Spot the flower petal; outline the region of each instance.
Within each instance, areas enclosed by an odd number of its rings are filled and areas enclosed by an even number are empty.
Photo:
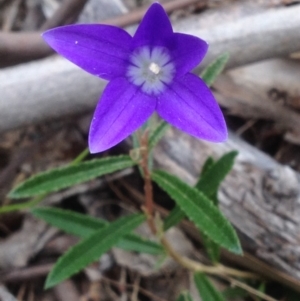
[[[153,3],[146,13],[139,26],[133,38],[134,44],[135,47],[146,46],[144,45],[151,46],[166,46],[166,45],[172,37],[173,33],[172,27],[168,17],[162,6],[158,3]]]
[[[130,54],[132,38],[127,32],[122,29],[113,26],[105,25],[87,24],[83,25],[72,25],[60,27],[46,31],[43,35],[43,37],[50,46],[57,52],[86,71],[100,77],[108,80],[117,77],[122,76],[126,73],[127,60]]]
[[[172,42],[169,47],[170,52],[176,68],[176,76],[180,76],[185,74],[190,71],[194,68],[201,62],[205,55],[208,49],[208,44],[203,40],[197,37],[190,35],[178,33],[174,33]]]
[[[115,145],[124,139],[141,126],[150,116],[154,112],[156,104],[156,99],[147,95],[142,93],[138,87],[129,83],[126,78],[116,78],[109,83],[105,89],[95,111],[93,119],[90,127],[89,138],[89,148],[92,154],[103,151]]]
[[[212,93],[203,81],[194,74],[189,73],[178,79],[174,80],[173,84],[166,91],[163,96],[158,99],[157,111],[160,116],[168,122],[181,130],[195,137],[214,142],[221,142],[227,139],[227,130],[223,115]]]

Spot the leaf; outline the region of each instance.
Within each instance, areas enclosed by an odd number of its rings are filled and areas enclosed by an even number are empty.
[[[228,173],[232,168],[237,152],[229,152],[221,157],[216,163],[213,159],[214,158],[208,157],[203,166],[201,174],[197,183],[195,187],[201,191],[205,194],[210,194],[209,197],[213,202],[213,204],[218,205],[217,192],[220,184]],[[185,216],[181,209],[176,205],[165,220],[164,225],[164,229],[166,230],[170,228],[180,222]],[[203,237],[203,242],[205,246],[207,252],[212,262],[218,262],[219,260],[220,249],[218,245],[212,241],[204,234]]]
[[[34,176],[25,181],[11,191],[8,197],[15,198],[24,198],[57,191],[92,179],[97,177],[123,169],[137,164],[128,156],[116,156],[114,157],[109,157],[98,159],[58,168],[47,171]]]
[[[213,263],[217,263],[219,261],[220,255],[220,246],[207,237],[204,233],[202,236],[204,246],[207,253],[210,259]],[[203,165],[200,177],[199,176],[198,183],[201,179],[205,178],[205,175],[214,164],[215,162],[213,158],[209,156]],[[214,205],[218,206],[217,192],[215,192],[211,199],[212,200]]]
[[[87,238],[98,230],[110,224],[106,221],[86,215],[67,210],[57,209],[59,208],[42,207],[38,207],[40,208],[35,208],[31,211],[33,215],[66,232],[82,238]],[[134,251],[138,252],[151,254],[156,255],[160,255],[164,253],[164,250],[161,245],[133,234],[128,234],[123,237],[115,246],[128,251]]]
[[[204,246],[207,253],[210,259],[213,263],[215,263],[219,262],[220,256],[220,249],[219,245],[210,239],[207,235],[203,234],[202,237]]]
[[[170,196],[184,212],[186,215],[198,228],[201,231],[218,244],[237,254],[241,254],[242,252],[238,238],[234,229],[228,221],[206,196],[195,188],[190,186],[174,176],[164,171],[156,171],[152,173],[152,178],[163,190],[167,192]]]
[[[197,288],[202,300],[209,301],[225,301],[224,297],[222,295],[214,286],[208,278],[202,273],[195,273],[194,276],[194,280]]]
[[[217,77],[223,70],[229,59],[229,55],[228,53],[224,53],[217,58],[209,65],[205,68],[201,74],[201,78],[205,81],[208,86],[211,86]]]
[[[180,222],[185,216],[184,212],[182,211],[178,205],[174,205],[176,206],[174,207],[166,218],[164,222],[164,231],[166,231]],[[212,157],[208,157],[204,164],[202,169],[201,176],[213,165],[214,161]]]
[[[49,274],[46,280],[45,288],[49,288],[54,286],[64,280],[75,274],[88,265],[97,259],[117,243],[120,239],[133,230],[145,220],[145,215],[137,214],[121,218],[104,227],[80,242],[75,246],[69,249],[64,255],[59,258],[54,267]]]
[[[258,291],[265,294],[266,288],[266,283],[265,282],[261,282],[258,288]],[[260,301],[264,300],[261,298],[260,298],[256,298]]]
[[[205,172],[203,176],[201,176],[199,180],[196,184],[195,187],[208,197],[212,197],[217,191],[221,183],[232,168],[234,163],[234,160],[237,155],[237,151],[233,151],[224,155],[216,162]]]
[[[230,287],[222,291],[222,294],[225,299],[228,300],[232,301],[236,299],[247,298],[245,297],[249,296],[248,292],[242,289],[243,288],[235,287]]]
[[[184,212],[182,211],[178,205],[174,205],[176,206],[174,207],[166,218],[164,222],[164,231],[166,231],[172,227],[176,225],[186,216]]]
[[[181,292],[180,296],[175,300],[177,301],[193,301],[193,300],[189,292],[187,291],[183,291],[185,292]]]
[[[165,252],[162,246],[154,242],[134,234],[129,234],[122,238],[121,241],[116,244],[116,247],[120,248],[127,251],[133,251],[141,253],[145,253],[155,255],[161,255],[165,254]]]
[[[45,197],[48,194],[42,194],[29,201],[15,204],[8,205],[0,207],[0,214],[19,210],[27,209],[35,206],[41,202]]]
[[[213,166],[215,162],[213,158],[209,156],[204,163],[202,169],[200,177],[203,177],[208,170]]]
[[[47,193],[45,194],[41,194],[34,198],[26,202],[19,203],[15,204],[8,205],[0,207],[0,214],[19,210],[27,209],[35,206],[41,202],[47,195]],[[69,166],[78,164],[79,163],[85,159],[88,155],[89,154],[89,150],[90,149],[86,148],[70,163],[69,162]]]
[[[69,234],[77,236],[81,238],[87,238],[98,230],[108,225],[109,223],[101,219],[97,219],[90,216],[74,212],[73,211],[56,208],[42,207],[31,209],[31,213],[36,217],[42,219],[53,226],[58,228]]]
[[[165,133],[170,127],[170,125],[166,122],[162,120],[158,125],[150,136],[149,139],[149,149],[151,150],[159,141],[163,136]]]
[[[234,162],[237,152],[229,152],[221,157],[217,162],[214,162],[213,159],[209,160],[208,158],[203,167],[202,172],[197,183],[195,187],[201,191],[213,201],[214,205],[218,206],[218,202],[217,193],[219,186],[233,166]],[[219,246],[205,235],[203,235],[203,242],[206,250],[211,260],[215,263],[219,261],[220,250]]]

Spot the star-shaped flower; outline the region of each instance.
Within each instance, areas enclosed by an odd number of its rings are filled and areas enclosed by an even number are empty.
[[[43,36],[47,43],[57,52],[89,73],[110,81],[106,87],[96,108],[89,132],[89,148],[92,153],[101,152],[117,144],[137,129],[156,111],[160,117],[179,129],[195,137],[214,142],[224,141],[227,137],[227,131],[222,113],[210,90],[200,78],[189,72],[197,66],[206,54],[208,46],[206,42],[194,36],[173,32],[171,24],[162,6],[158,3],[154,3],[147,11],[133,38],[124,30],[114,26],[95,24],[83,25],[71,25],[48,30]]]

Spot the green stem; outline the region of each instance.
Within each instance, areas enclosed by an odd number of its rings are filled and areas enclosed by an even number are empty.
[[[83,161],[89,154],[89,149],[87,148],[79,154],[70,164],[71,165],[75,165]]]
[[[148,224],[153,234],[156,234],[156,228],[154,222],[154,211],[153,190],[152,185],[151,176],[148,164],[148,130],[145,130],[140,140],[141,150],[141,161],[140,166],[142,170],[144,178],[144,182],[145,202],[145,208],[147,216]]]
[[[257,279],[257,275],[250,272],[246,272],[227,267],[220,264],[213,266],[207,266],[201,263],[188,258],[184,256],[183,256],[176,251],[175,251],[171,245],[164,236],[161,238],[161,242],[166,251],[169,255],[171,257],[178,263],[182,266],[191,271],[196,272],[201,272],[213,275],[217,275],[223,277],[221,276],[227,275],[244,278],[252,278]]]

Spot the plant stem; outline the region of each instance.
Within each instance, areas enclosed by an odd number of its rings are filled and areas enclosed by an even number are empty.
[[[277,300],[250,286],[244,283],[229,277],[227,279],[231,284],[232,286],[236,286],[241,288],[248,292],[249,293],[258,297],[264,300],[269,301],[279,301]]]
[[[250,272],[246,272],[227,267],[220,264],[213,266],[207,266],[203,264],[183,256],[176,252],[168,241],[165,236],[161,236],[161,242],[166,251],[170,257],[174,259],[177,263],[189,270],[196,272],[202,272],[213,275],[216,275],[230,281],[232,285],[238,286],[242,288],[251,294],[255,295],[267,301],[276,301],[276,300],[253,288],[244,283],[231,278],[230,276],[245,278],[253,278],[258,279],[257,275]],[[154,221],[154,213],[153,190],[151,178],[151,173],[148,166],[149,150],[148,132],[146,129],[140,137],[140,146],[141,158],[140,167],[142,170],[144,178],[145,206],[144,210],[147,216],[148,223],[151,230],[153,234],[157,234],[157,230]]]
[[[277,300],[259,291],[244,283],[230,277],[228,276],[232,276],[244,278],[257,278],[257,275],[249,272],[245,272],[223,266],[223,265],[219,264],[215,266],[207,266],[195,261],[180,255],[180,254],[175,251],[165,237],[161,237],[161,242],[165,249],[168,253],[170,257],[171,257],[178,263],[182,266],[194,272],[201,272],[213,275],[216,275],[230,282],[234,286],[240,287],[249,293],[267,301],[277,301]]]
[[[79,163],[85,159],[89,154],[89,149],[87,148],[85,149],[83,149],[85,150],[81,152],[70,164],[71,165],[77,165],[75,164]]]
[[[148,219],[148,223],[151,230],[153,234],[156,234],[156,228],[154,222],[154,212],[153,191],[151,178],[151,174],[150,171],[148,167],[148,159],[149,155],[148,150],[149,152],[148,145],[148,132],[149,131],[145,130],[140,139],[141,139],[140,143],[141,147],[141,166],[143,173],[144,177],[144,181],[145,203],[145,209]]]
[[[176,252],[170,244],[165,237],[161,237],[161,242],[168,254],[178,263],[182,266],[194,272],[203,272],[208,274],[221,276],[223,275],[227,275],[244,278],[257,278],[257,275],[254,274],[249,272],[245,272],[238,270],[226,267],[220,264],[219,264],[215,266],[207,266],[183,256]]]

